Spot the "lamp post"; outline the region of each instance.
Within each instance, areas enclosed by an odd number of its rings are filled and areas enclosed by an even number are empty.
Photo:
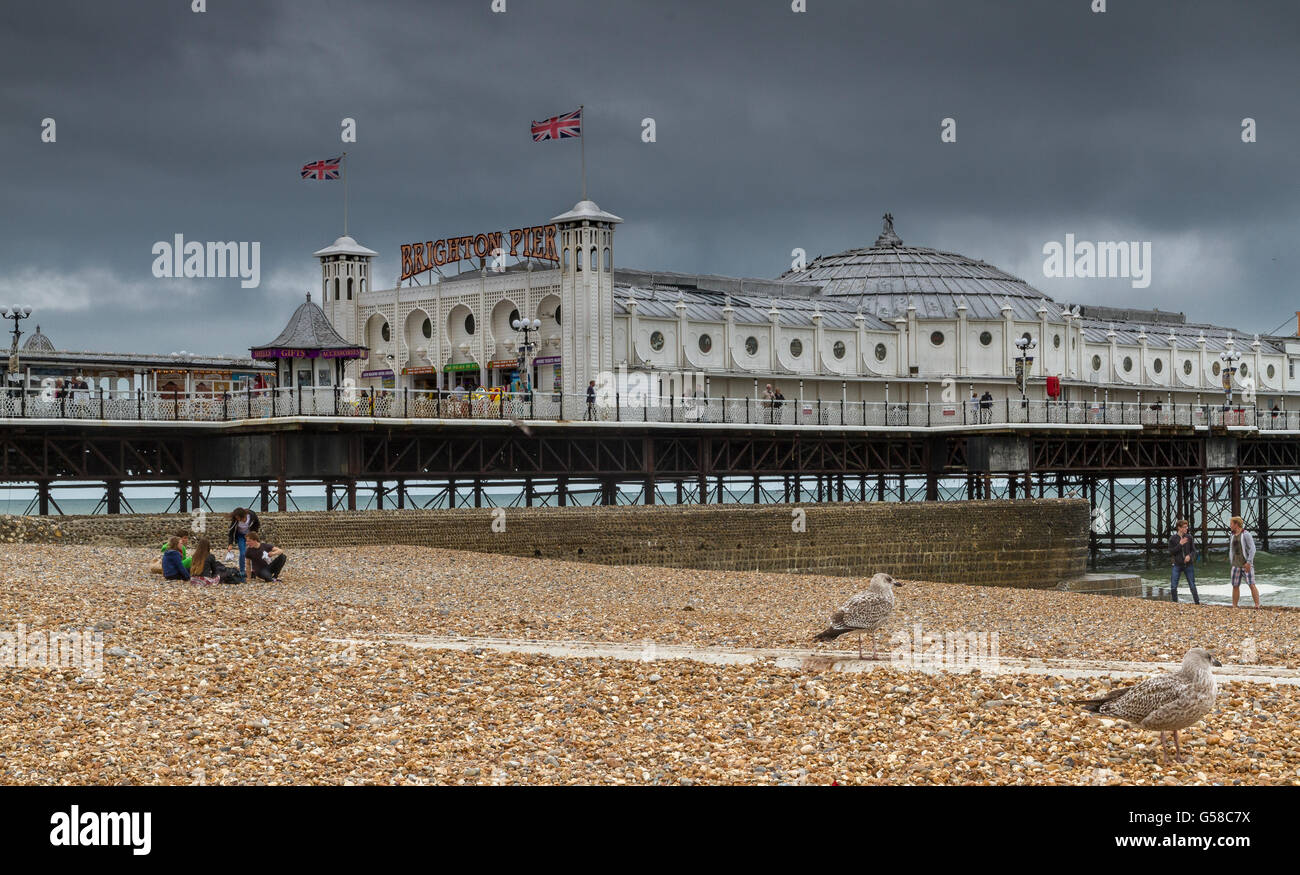
[[[32,311],[30,307],[18,307],[6,306],[0,313],[4,318],[13,320],[15,326],[12,330],[13,338],[10,354],[8,359],[6,381],[16,381],[20,379],[20,371],[18,353],[18,344],[23,332],[20,328],[20,321],[30,317]]]
[[[1237,370],[1236,364],[1242,356],[1234,350],[1228,350],[1218,354],[1222,364],[1223,385],[1225,392],[1225,402],[1226,408],[1230,408],[1232,404],[1232,378]]]
[[[1015,344],[1018,351],[1016,362],[1016,379],[1022,395],[1022,407],[1027,407],[1026,389],[1028,373],[1033,363],[1033,357],[1030,353],[1036,348],[1037,344],[1033,339],[1026,335],[1016,340]]]
[[[528,365],[528,357],[536,350],[537,342],[531,339],[533,333],[540,331],[541,323],[539,319],[528,320],[525,317],[512,321],[512,327],[523,334],[523,341],[517,344],[518,352],[520,373],[523,378],[526,396],[532,393],[531,375]]]

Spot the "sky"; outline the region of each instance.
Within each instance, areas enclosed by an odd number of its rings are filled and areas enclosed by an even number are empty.
[[[313,253],[343,233],[343,182],[302,181],[301,165],[348,151],[349,232],[377,252],[375,287],[395,285],[402,243],[542,224],[580,199],[579,141],[533,143],[528,124],[584,105],[588,194],[624,220],[614,239],[620,267],[771,278],[790,268],[796,248],[813,257],[872,244],[888,211],[904,242],[977,257],[1011,272],[1058,301],[1162,309],[1251,332],[1295,332],[1300,145],[1300,5],[1293,0],[1108,0],[1099,14],[1092,0],[810,0],[796,13],[790,0],[504,0],[504,13],[490,0],[208,0],[193,12],[193,0],[5,0],[0,21],[0,305],[24,305],[60,349],[240,354],[273,338],[320,276]],[[243,289],[238,278],[155,278],[155,243],[184,240],[258,242],[261,284]],[[1045,277],[1045,244],[1074,240],[1150,242],[1151,280]],[[356,121],[356,143],[342,143],[343,119]],[[1245,118],[1255,119],[1255,142],[1242,142]],[[654,142],[644,141],[644,119],[654,119]]]

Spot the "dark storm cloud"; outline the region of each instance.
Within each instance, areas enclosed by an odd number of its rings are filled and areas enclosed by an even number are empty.
[[[400,242],[542,222],[578,200],[578,143],[531,143],[526,123],[586,103],[589,194],[627,220],[616,240],[621,265],[772,277],[788,267],[795,246],[813,256],[871,243],[887,209],[907,242],[970,254],[1009,269],[1059,300],[1157,306],[1255,331],[1269,330],[1295,308],[1296,157],[1300,128],[1294,103],[1300,9],[1293,1],[1109,0],[1106,14],[1092,14],[1089,0],[808,1],[808,13],[792,14],[788,0],[610,2],[606,0],[508,0],[506,14],[492,14],[489,0],[386,2],[208,0],[206,14],[193,14],[188,0],[139,0],[118,3],[16,0],[0,10],[1,298],[36,307],[44,329],[63,347],[234,352],[271,338],[316,276],[310,253],[342,232],[342,184],[302,182],[300,164],[350,150],[351,233],[380,254],[376,280],[391,285]],[[151,276],[151,246],[180,232],[191,240],[261,241],[262,286],[244,291],[235,280],[164,281]],[[1042,245],[1069,233],[1081,240],[1148,240],[1154,243],[1154,282],[1142,291],[1121,280],[1044,279]],[[357,119],[360,142],[345,147],[338,138],[343,117]],[[1239,125],[1246,115],[1259,121],[1259,143],[1242,144]],[[957,119],[957,144],[940,143],[940,119]],[[44,117],[57,119],[58,143],[39,142]],[[658,143],[640,142],[644,117],[656,119]]]

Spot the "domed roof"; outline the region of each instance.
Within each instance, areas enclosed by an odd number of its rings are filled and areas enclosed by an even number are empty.
[[[36,352],[51,352],[56,351],[56,348],[48,336],[42,333],[39,325],[37,325],[35,332],[28,338],[23,347],[23,351]]]
[[[602,210],[593,200],[581,200],[569,211],[553,218],[549,221],[556,224],[584,220],[607,222],[611,224],[623,223],[622,218]]]
[[[820,286],[822,295],[859,298],[864,311],[886,318],[902,314],[908,307],[915,307],[921,317],[954,316],[959,306],[966,306],[970,318],[997,318],[1008,301],[1017,317],[1035,318],[1038,307],[1047,302],[1049,311],[1054,313],[1060,308],[1030,284],[989,264],[954,253],[906,245],[894,230],[892,214],[885,214],[883,231],[872,246],[817,258],[800,271],[787,271],[780,280]]]
[[[322,308],[311,300],[311,294],[307,293],[305,302],[295,310],[282,332],[268,344],[252,348],[256,359],[258,350],[305,350],[314,351],[337,350],[366,350],[364,346],[350,343],[335,330]]]
[[[323,257],[337,255],[378,256],[378,253],[361,245],[354,238],[345,235],[336,239],[332,245],[314,253],[314,257]]]

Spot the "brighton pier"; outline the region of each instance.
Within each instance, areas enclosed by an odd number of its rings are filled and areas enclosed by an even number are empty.
[[[1258,336],[1238,348],[1235,329],[1188,321],[1182,314],[1062,304],[981,260],[902,243],[889,216],[875,245],[817,259],[775,281],[615,269],[611,251],[618,218],[586,200],[547,224],[509,233],[534,255],[502,271],[480,268],[434,282],[376,290],[369,280],[373,251],[344,236],[315,254],[321,267],[320,304],[306,297],[279,338],[251,350],[254,359],[274,358],[274,370],[233,376],[229,392],[102,384],[63,394],[27,381],[0,398],[0,482],[34,486],[33,511],[59,514],[58,489],[99,484],[106,513],[123,512],[125,487],[165,484],[180,511],[202,506],[207,486],[247,486],[256,508],[289,510],[297,486],[323,487],[330,509],[492,506],[507,485],[519,505],[913,501],[1085,497],[1105,525],[1093,527],[1092,550],[1161,547],[1175,519],[1189,518],[1205,545],[1222,544],[1225,518],[1240,514],[1267,549],[1270,539],[1300,537],[1300,426],[1299,337]],[[419,255],[425,270],[437,253],[476,254],[497,238],[450,237]],[[415,267],[416,255],[402,247],[404,274]]]

